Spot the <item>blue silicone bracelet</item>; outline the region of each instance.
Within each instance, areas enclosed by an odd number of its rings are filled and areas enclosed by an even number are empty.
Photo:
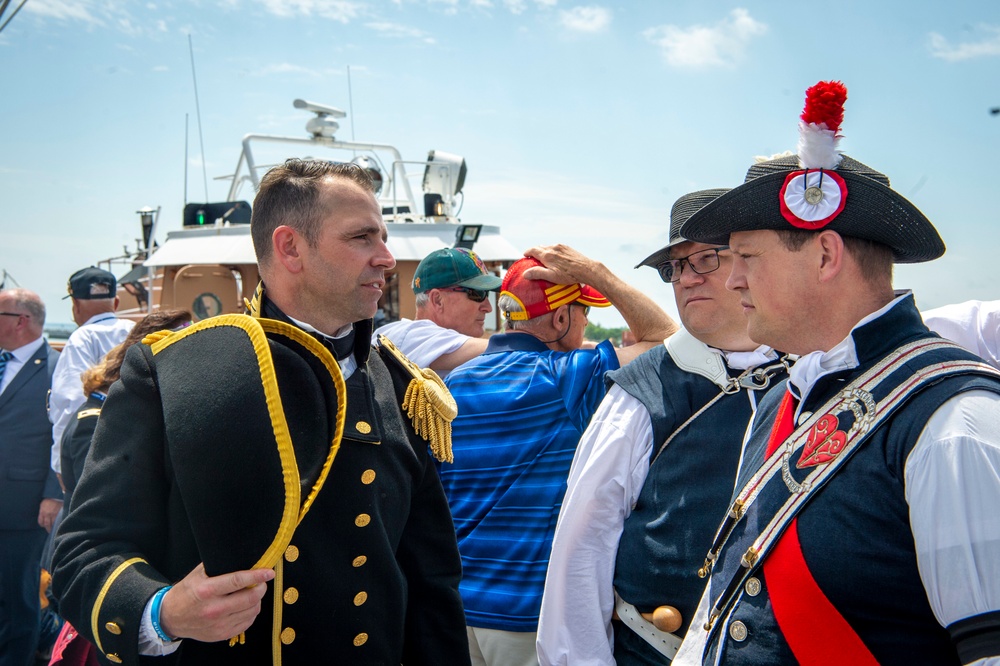
[[[162,629],[160,625],[160,609],[163,598],[166,592],[170,590],[172,586],[166,586],[156,592],[153,598],[150,611],[152,625],[160,639],[166,642],[171,642],[175,640],[167,635]]]

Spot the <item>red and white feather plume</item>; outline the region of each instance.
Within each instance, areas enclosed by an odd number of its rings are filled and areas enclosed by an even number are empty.
[[[840,214],[846,203],[848,193],[845,180],[835,171],[842,158],[837,146],[841,137],[839,130],[844,118],[844,106],[847,96],[846,88],[840,81],[818,82],[807,90],[805,108],[800,117],[799,128],[798,158],[802,170],[788,173],[779,195],[781,213],[793,227],[814,230],[824,227]]]
[[[847,98],[847,88],[839,81],[818,82],[807,90],[805,106],[799,125],[800,136],[797,150],[802,168],[810,169],[835,169],[842,159],[837,147],[840,137],[839,130],[844,118],[844,105]]]

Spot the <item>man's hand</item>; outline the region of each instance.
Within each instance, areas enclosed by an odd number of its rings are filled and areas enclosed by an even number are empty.
[[[38,518],[38,524],[48,532],[51,532],[56,516],[63,505],[62,501],[49,498],[44,498],[40,504]]]
[[[594,279],[599,263],[582,254],[569,246],[558,244],[557,245],[532,247],[525,252],[525,256],[535,258],[545,266],[525,269],[524,277],[528,279],[544,279],[557,284],[566,284],[579,283],[590,284]]]
[[[195,569],[168,591],[163,597],[160,610],[160,626],[166,634],[174,638],[191,638],[205,643],[229,639],[242,633],[253,623],[261,608],[260,602],[267,589],[266,583],[274,578],[275,572],[269,569],[245,570],[213,577],[207,577],[203,564],[199,564]]]

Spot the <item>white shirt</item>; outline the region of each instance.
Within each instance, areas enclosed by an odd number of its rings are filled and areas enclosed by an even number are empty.
[[[51,468],[57,472],[61,472],[61,440],[63,432],[78,409],[85,401],[81,376],[84,371],[96,364],[114,347],[123,342],[134,325],[133,321],[120,319],[113,313],[109,312],[93,316],[71,334],[59,356],[52,378],[51,394],[49,401],[49,419],[53,424],[53,444],[51,450]]]
[[[8,360],[0,385],[0,395],[4,391],[21,369],[31,358],[44,342],[44,338],[40,337],[35,340],[25,345],[13,350],[8,350],[13,356]]]
[[[1000,506],[1000,395],[985,391],[969,391],[945,401],[929,419],[904,465],[904,494],[909,507],[909,522],[916,546],[918,568],[931,608],[942,627],[975,615],[1000,610],[1000,521],[996,517],[996,507]],[[791,369],[789,382],[798,395],[807,395],[818,379],[837,370],[857,367],[858,363],[853,339],[850,335],[828,352],[814,352],[800,358]],[[673,661],[673,666],[700,665],[707,631],[691,630]],[[712,594],[705,593],[691,627],[703,626]],[[901,301],[902,296],[860,322],[858,326],[882,315]],[[991,657],[973,662],[977,666],[1000,666],[1000,657]]]
[[[943,337],[959,344],[980,356],[995,367],[1000,368],[1000,304],[1000,300],[990,301],[971,300],[963,303],[949,305],[929,310],[921,313],[925,323],[929,328]]]
[[[540,664],[574,666],[614,664],[611,618],[614,605],[613,581],[617,551],[625,520],[635,505],[648,474],[654,436],[650,416],[642,402],[614,384],[594,415],[578,446],[571,468],[554,538],[542,601],[536,647]],[[752,353],[723,353],[707,347],[682,330],[676,334],[694,342],[700,349],[701,358],[695,359],[688,354],[686,367],[706,368],[698,373],[723,380],[727,375],[721,359],[725,357],[730,367],[745,369],[769,361],[764,348]],[[715,367],[707,370],[705,362],[714,358]],[[747,391],[749,401],[755,399],[755,392]]]
[[[441,327],[433,321],[424,319],[416,320],[402,319],[402,320],[384,325],[377,329],[374,337],[381,334],[385,336],[412,361],[421,368],[429,368],[440,357],[457,351],[471,338],[450,328]],[[448,372],[437,372],[442,379],[447,376]]]

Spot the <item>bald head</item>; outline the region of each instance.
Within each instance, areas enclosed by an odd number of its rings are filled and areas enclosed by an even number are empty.
[[[45,319],[45,307],[39,295],[27,289],[18,288],[0,291],[0,327],[0,348],[7,350],[14,350],[31,342],[42,336]]]

